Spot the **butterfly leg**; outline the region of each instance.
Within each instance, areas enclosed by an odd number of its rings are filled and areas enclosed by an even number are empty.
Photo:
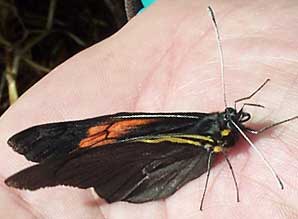
[[[232,175],[234,183],[236,190],[236,198],[237,202],[240,202],[239,194],[239,190],[238,185],[234,171],[230,161],[226,153],[226,152],[223,151],[223,156],[224,154],[225,160],[226,160]]]
[[[282,124],[293,120],[298,119],[298,116],[294,116],[294,117],[280,121],[275,123],[268,126],[266,126],[257,130],[252,128],[246,127],[245,131],[250,132],[248,133],[254,134],[256,135],[261,133],[265,131],[274,127]]]
[[[237,103],[241,102],[242,101],[250,99],[262,89],[270,80],[271,79],[265,79],[267,80],[252,93],[249,95],[249,96],[238,99],[234,102],[234,107],[236,110]]]
[[[203,204],[205,197],[206,192],[209,179],[211,167],[213,152],[210,152],[208,158],[207,176],[206,179],[203,193],[200,206],[200,209],[202,212],[203,208]]]

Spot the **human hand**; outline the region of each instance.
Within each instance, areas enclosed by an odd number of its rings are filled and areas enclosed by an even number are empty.
[[[80,119],[123,111],[148,111],[152,112],[169,111],[192,111],[205,112],[222,111],[224,107],[222,94],[219,63],[214,32],[207,10],[207,2],[160,0],[140,15],[131,20],[125,27],[112,37],[82,52],[61,65],[24,94],[0,119],[1,164],[1,218],[109,218],[149,219],[174,218],[184,219],[197,218],[291,218],[298,214],[295,207],[297,202],[297,173],[298,159],[296,121],[281,126],[270,132],[264,133],[256,142],[284,181],[286,187],[283,191],[279,189],[269,171],[253,150],[242,141],[236,146],[230,156],[239,185],[241,203],[237,203],[233,182],[229,170],[224,162],[217,163],[212,169],[203,212],[198,211],[205,180],[205,174],[189,183],[166,200],[140,204],[131,204],[122,202],[107,204],[95,198],[90,191],[64,187],[47,188],[32,192],[15,190],[5,186],[4,179],[13,173],[30,165],[23,157],[13,152],[6,142],[9,137],[17,132],[33,125],[50,122]],[[217,1],[212,4],[216,14],[223,43],[226,75],[227,97],[231,105],[235,99],[248,95],[267,78],[271,79],[270,84],[252,101],[265,105],[265,110],[249,109],[257,115],[254,121],[268,119],[276,121],[296,115],[298,107],[297,92],[297,55],[298,39],[297,16],[298,2],[280,1],[245,2]]]

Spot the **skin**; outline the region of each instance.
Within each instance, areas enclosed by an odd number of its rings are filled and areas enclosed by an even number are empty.
[[[120,31],[108,39],[78,54],[59,66],[22,96],[0,119],[0,159],[3,163],[0,167],[1,178],[0,185],[0,218],[73,218],[146,219],[240,218],[298,218],[298,186],[297,181],[298,159],[297,120],[275,128],[257,137],[251,137],[284,181],[285,189],[281,191],[265,165],[255,152],[242,139],[229,154],[239,185],[241,203],[237,203],[234,186],[230,172],[225,162],[221,160],[215,163],[210,178],[203,212],[198,211],[205,180],[205,175],[189,183],[166,200],[140,204],[132,204],[121,202],[108,204],[94,195],[91,191],[65,187],[47,188],[32,192],[16,190],[5,186],[4,179],[15,172],[33,164],[20,155],[14,152],[6,144],[7,139],[15,133],[33,125],[50,122],[80,119],[122,111],[144,111],[148,112],[171,111],[192,111],[205,112],[220,111],[224,110],[219,65],[215,37],[210,18],[206,9],[210,2],[193,0],[186,1],[170,0],[160,0],[144,12],[133,19]],[[248,95],[269,77],[272,81],[257,95],[250,102],[266,105],[266,109],[247,108],[254,116],[250,125],[260,127],[296,115],[298,107],[298,61],[298,30],[297,1],[292,0],[262,1],[213,1],[212,5],[215,11],[221,34],[224,53],[228,103],[233,105],[233,100]]]

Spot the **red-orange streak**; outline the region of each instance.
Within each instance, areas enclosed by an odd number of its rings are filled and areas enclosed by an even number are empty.
[[[105,125],[100,125],[94,126],[89,128],[87,132],[87,136],[92,136],[98,134],[99,134],[104,131],[106,131],[110,124],[103,124]]]
[[[92,147],[96,147],[105,145],[115,143],[118,141],[115,139],[107,139],[105,140],[104,140],[100,142],[96,143],[98,144],[92,145]]]
[[[157,120],[155,119],[130,119],[128,120],[124,120],[117,122],[114,123],[108,130],[108,138],[118,138],[124,134],[128,132],[132,129],[136,129],[139,125],[140,126],[152,123],[153,122]]]
[[[89,147],[94,145],[105,140],[107,135],[108,134],[104,132],[100,132],[102,133],[99,133],[99,135],[95,135],[85,138],[80,141],[79,146],[81,148]]]
[[[131,129],[135,129],[139,126],[145,125],[153,122],[157,120],[155,119],[126,119],[128,120],[117,121],[113,124],[104,124],[96,126],[90,127],[87,131],[87,137],[81,140],[78,147],[82,148],[98,146],[100,146],[108,144],[115,143],[119,137],[120,137],[131,130]]]

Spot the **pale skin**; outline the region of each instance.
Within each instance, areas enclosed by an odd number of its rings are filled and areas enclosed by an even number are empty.
[[[198,211],[206,175],[204,175],[189,183],[169,198],[164,200],[142,204],[131,204],[123,202],[108,204],[94,195],[90,190],[82,190],[65,187],[58,187],[29,192],[8,188],[3,182],[6,177],[32,164],[16,153],[6,143],[7,139],[18,131],[36,124],[86,118],[123,111],[144,111],[149,112],[172,111],[192,111],[203,112],[222,111],[224,107],[222,93],[219,62],[216,46],[215,35],[207,9],[209,1],[196,1],[160,0],[142,14],[136,17],[114,36],[78,54],[59,66],[22,96],[0,119],[0,134],[1,149],[0,218],[59,218],[158,219],[233,218],[298,218],[298,158],[298,120],[287,123],[252,139],[262,151],[283,180],[285,189],[281,190],[264,164],[249,146],[242,139],[229,155],[239,184],[240,196],[240,203],[236,203],[236,195],[232,178],[226,163],[222,160],[214,165],[210,178],[203,211]],[[298,37],[298,5],[297,1],[284,0],[268,1],[212,1],[222,38],[226,68],[226,80],[228,103],[232,104],[235,99],[248,95],[268,77],[272,81],[250,102],[266,105],[265,109],[246,108],[254,115],[251,125],[258,123],[258,127],[296,115],[298,111]]]

